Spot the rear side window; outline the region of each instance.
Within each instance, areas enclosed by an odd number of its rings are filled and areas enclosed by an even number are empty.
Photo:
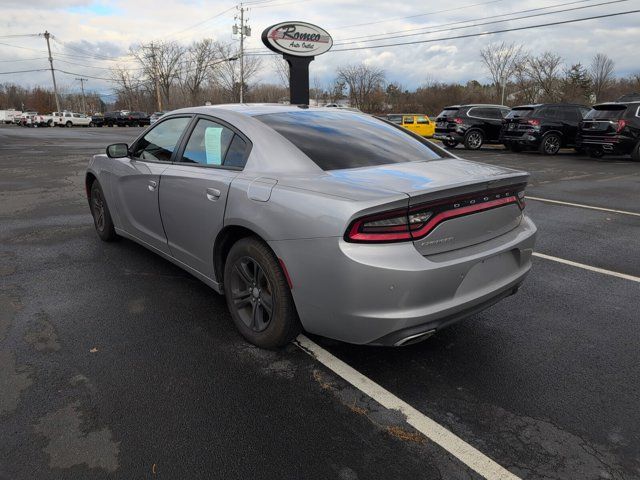
[[[181,162],[215,166],[227,166],[240,168],[244,167],[246,159],[246,142],[231,129],[211,120],[205,119],[200,119],[190,136],[184,151]]]
[[[627,105],[597,105],[593,107],[593,108],[585,117],[585,119],[590,120],[596,120],[600,119],[607,120],[616,120],[621,119],[627,109]]]
[[[402,117],[399,115],[389,115],[387,118],[387,120],[395,124],[396,124],[400,125],[402,122]]]
[[[344,169],[443,158],[431,146],[429,142],[398,127],[366,115],[333,111],[321,112],[308,110],[260,115],[255,117],[273,129],[291,142],[323,170]]]
[[[506,118],[510,119],[521,118],[525,118],[530,117],[534,110],[535,109],[530,107],[526,107],[524,108],[515,108],[510,111],[507,115]]]
[[[416,119],[416,123],[419,124],[425,124],[423,125],[429,124],[429,120],[424,116],[417,116]]]
[[[403,119],[403,124],[414,124],[414,117],[412,116],[404,116]]]

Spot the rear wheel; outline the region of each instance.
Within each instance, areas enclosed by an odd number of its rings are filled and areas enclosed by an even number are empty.
[[[99,237],[104,241],[109,242],[115,240],[117,237],[110,213],[100,185],[96,179],[91,186],[90,201],[91,212],[94,219],[94,224]]]
[[[482,132],[478,130],[474,130],[467,132],[464,138],[464,144],[465,148],[471,150],[475,150],[480,149],[484,141],[484,136]]]
[[[636,162],[640,162],[640,142],[638,142],[635,146],[631,153],[631,159]]]
[[[67,128],[71,128],[73,125],[71,121],[67,121],[65,125]]]
[[[589,157],[598,159],[603,157],[604,153],[602,149],[598,147],[588,147],[587,152]]]
[[[453,140],[442,140],[442,143],[448,148],[455,148],[458,144],[458,142]]]
[[[224,289],[228,307],[236,327],[248,341],[262,348],[275,348],[283,346],[296,337],[300,330],[300,324],[291,293],[285,276],[276,257],[265,243],[254,237],[246,237],[234,244],[226,259],[224,273]]]
[[[541,154],[548,155],[554,155],[558,153],[561,147],[561,139],[559,135],[551,133],[544,136],[540,145],[539,149]]]

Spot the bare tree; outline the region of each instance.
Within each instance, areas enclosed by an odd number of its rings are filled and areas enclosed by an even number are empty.
[[[282,56],[278,55],[273,57],[273,64],[276,75],[278,79],[282,86],[288,89],[290,85],[290,69],[288,64]]]
[[[337,71],[337,78],[338,82],[343,82],[349,87],[349,95],[354,107],[367,111],[377,110],[384,97],[383,87],[385,82],[385,75],[383,70],[362,64],[340,66]]]
[[[480,51],[482,62],[490,75],[496,88],[496,98],[500,100],[502,105],[505,101],[505,95],[506,85],[515,74],[518,68],[525,57],[522,46],[512,43],[508,44],[503,42],[498,44],[492,44],[487,46]]]
[[[591,80],[596,102],[601,101],[601,97],[606,90],[606,89],[610,87],[614,78],[613,74],[615,66],[614,61],[605,54],[601,53],[597,53],[593,58],[589,69],[589,73]]]
[[[142,82],[135,78],[131,70],[124,65],[117,65],[111,68],[111,76],[117,86],[116,91],[121,99],[124,101],[128,109],[140,108],[138,100],[138,92],[142,86]]]
[[[186,50],[185,55],[184,67],[182,72],[181,83],[184,90],[188,93],[191,104],[195,105],[199,103],[199,99],[204,83],[212,74],[216,62],[225,59],[218,59],[216,45],[211,39],[205,39],[193,42]]]
[[[132,49],[131,53],[141,66],[145,75],[152,80],[160,91],[160,93],[168,105],[172,105],[170,96],[172,88],[179,79],[182,63],[181,61],[185,51],[185,48],[177,42],[151,42],[146,44],[142,44]]]
[[[232,102],[240,102],[240,61],[237,62],[225,62],[220,64],[213,72],[213,81],[216,83],[225,91]],[[244,91],[248,93],[250,81],[260,69],[262,65],[261,59],[255,56],[247,56],[245,53],[244,64]],[[230,43],[216,42],[217,57],[222,58],[229,58],[239,56],[235,46]]]
[[[525,65],[525,74],[532,82],[542,100],[550,102],[560,101],[561,93],[561,86],[562,58],[554,53],[547,51],[538,56],[528,56]]]

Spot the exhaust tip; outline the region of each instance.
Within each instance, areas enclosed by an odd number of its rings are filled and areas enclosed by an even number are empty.
[[[435,333],[435,329],[417,334],[411,335],[401,339],[393,345],[397,347],[401,346],[405,346],[421,342],[421,341],[425,340],[431,336]]]

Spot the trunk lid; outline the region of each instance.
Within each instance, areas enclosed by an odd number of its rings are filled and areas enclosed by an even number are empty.
[[[623,104],[602,104],[594,106],[592,110],[588,112],[584,119],[580,124],[580,130],[583,135],[593,137],[614,135],[618,133],[619,123],[628,107]]]
[[[518,191],[522,191],[528,179],[527,173],[496,166],[477,163],[455,158],[420,162],[414,162],[329,172],[336,182],[361,187],[377,188],[408,195],[409,210],[425,210],[431,212],[431,218],[443,218],[423,237],[413,243],[421,254],[430,255],[465,247],[486,241],[508,232],[519,225],[522,218],[522,210],[516,202],[504,203],[506,198],[517,197]]]
[[[436,118],[435,133],[446,133],[451,130],[454,130],[457,125],[454,120],[458,115],[460,109],[457,107],[446,107]]]

